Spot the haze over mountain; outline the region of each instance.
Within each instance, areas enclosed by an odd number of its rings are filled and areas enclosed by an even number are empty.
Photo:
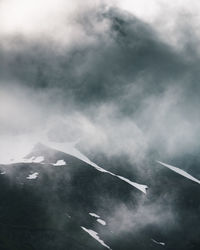
[[[37,144],[29,154],[24,157],[20,162],[7,165],[1,165],[0,183],[1,187],[1,236],[1,249],[67,249],[101,249],[105,248],[112,249],[132,249],[133,245],[140,249],[155,249],[163,246],[167,249],[189,249],[198,249],[199,211],[199,185],[191,180],[183,177],[165,168],[158,170],[158,164],[154,164],[154,173],[151,177],[135,175],[134,181],[142,182],[142,178],[149,187],[147,191],[140,186],[133,185],[127,176],[123,177],[101,168],[91,161],[79,158],[48,147],[42,144]],[[190,228],[192,224],[195,231]],[[123,168],[117,171],[123,172]]]

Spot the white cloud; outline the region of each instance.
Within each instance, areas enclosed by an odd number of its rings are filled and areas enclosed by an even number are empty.
[[[78,20],[80,14],[87,10],[95,9],[97,11],[100,5],[104,1],[98,0],[92,1],[90,0],[84,1],[77,0],[73,1],[59,0],[42,0],[44,1],[36,0],[4,0],[0,2],[0,36],[3,43],[5,39],[4,47],[8,44],[8,39],[19,35],[28,39],[36,40],[42,42],[49,41],[58,43],[60,45],[66,46],[70,44],[83,43],[93,43],[94,38],[86,35],[81,23]],[[96,21],[95,26],[95,30],[101,32],[107,29],[108,24],[104,22],[100,22]]]
[[[55,1],[51,0],[42,0],[44,1],[36,0],[7,0],[1,2],[0,6],[1,6],[0,10],[1,22],[1,32],[4,32],[8,34],[12,34],[16,32],[23,33],[30,33],[38,32],[38,30],[43,31],[55,28],[54,23],[55,25],[55,19],[62,19],[63,14],[68,14],[69,15],[76,6],[70,1],[59,0]]]

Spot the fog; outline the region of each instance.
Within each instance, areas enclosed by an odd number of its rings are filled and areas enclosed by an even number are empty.
[[[0,124],[1,149],[9,136],[13,138],[13,142],[22,137],[29,141],[39,141],[41,134],[48,133],[51,140],[60,141],[67,141],[80,140],[80,144],[85,146],[85,150],[89,152],[93,150],[100,151],[109,156],[124,154],[128,155],[132,161],[140,161],[147,157],[148,151],[155,151],[163,155],[172,156],[179,155],[197,150],[199,146],[199,78],[198,66],[199,62],[198,33],[196,28],[200,20],[191,17],[199,7],[198,3],[189,5],[188,1],[184,1],[183,5],[179,2],[173,6],[163,1],[152,1],[150,11],[145,11],[144,2],[116,1],[87,1],[84,5],[79,1],[72,2],[59,0],[56,5],[54,1],[27,1],[21,1],[19,5],[16,1],[1,1],[1,30],[0,35],[2,42],[0,50],[1,57],[0,82],[1,89]]]

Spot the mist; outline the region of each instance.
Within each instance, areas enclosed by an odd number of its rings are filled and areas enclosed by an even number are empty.
[[[0,65],[0,79],[1,93],[0,122],[1,142],[9,141],[5,137],[24,138],[28,141],[39,141],[41,134],[47,133],[51,139],[60,142],[78,140],[88,154],[92,151],[101,152],[110,157],[125,154],[134,162],[139,162],[147,158],[148,153],[154,151],[163,156],[172,157],[189,152],[196,152],[199,147],[199,86],[198,82],[200,77],[198,70],[199,60],[198,35],[195,28],[199,20],[190,17],[196,10],[191,7],[187,9],[187,0],[183,6],[178,3],[173,7],[162,1],[157,3],[153,0],[151,12],[145,16],[143,5],[135,1],[135,11],[128,1],[122,5],[116,1],[96,1],[92,3],[88,0],[84,5],[78,1],[72,3],[61,1],[55,5],[52,1],[42,3],[29,1],[32,5],[21,4],[14,10],[16,1],[1,1],[2,27],[0,34],[2,42],[0,49],[1,58]],[[170,24],[161,26],[157,23],[161,18]],[[13,20],[8,20],[7,15],[9,10],[13,11]],[[24,9],[27,9],[26,15],[21,15]],[[169,39],[169,33],[173,40]]]

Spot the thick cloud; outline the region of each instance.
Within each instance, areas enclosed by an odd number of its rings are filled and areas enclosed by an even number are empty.
[[[45,127],[50,129],[49,136],[55,140],[73,140],[72,136],[81,138],[85,148],[88,152],[95,148],[111,156],[127,153],[132,159],[143,160],[147,152],[156,150],[162,154],[168,154],[172,156],[197,149],[199,145],[199,86],[198,82],[200,77],[198,70],[199,60],[198,56],[197,35],[189,36],[180,50],[166,42],[155,27],[135,17],[130,12],[122,11],[116,7],[111,7],[104,2],[98,1],[92,5],[89,0],[83,8],[78,8],[79,2],[63,11],[61,16],[59,11],[49,5],[48,12],[44,12],[44,26],[39,21],[44,9],[36,16],[32,17],[32,26],[26,26],[25,18],[18,28],[10,24],[10,29],[4,24],[4,30],[0,34],[2,39],[0,69],[1,103],[1,134],[8,134],[41,133],[37,131],[46,131]],[[191,20],[190,31],[182,27],[189,27],[183,16],[179,16],[177,29],[183,37],[187,37],[188,32],[192,34],[193,20]],[[48,27],[49,16],[55,17]],[[34,26],[35,17],[37,22]],[[165,31],[165,36],[169,35]]]

